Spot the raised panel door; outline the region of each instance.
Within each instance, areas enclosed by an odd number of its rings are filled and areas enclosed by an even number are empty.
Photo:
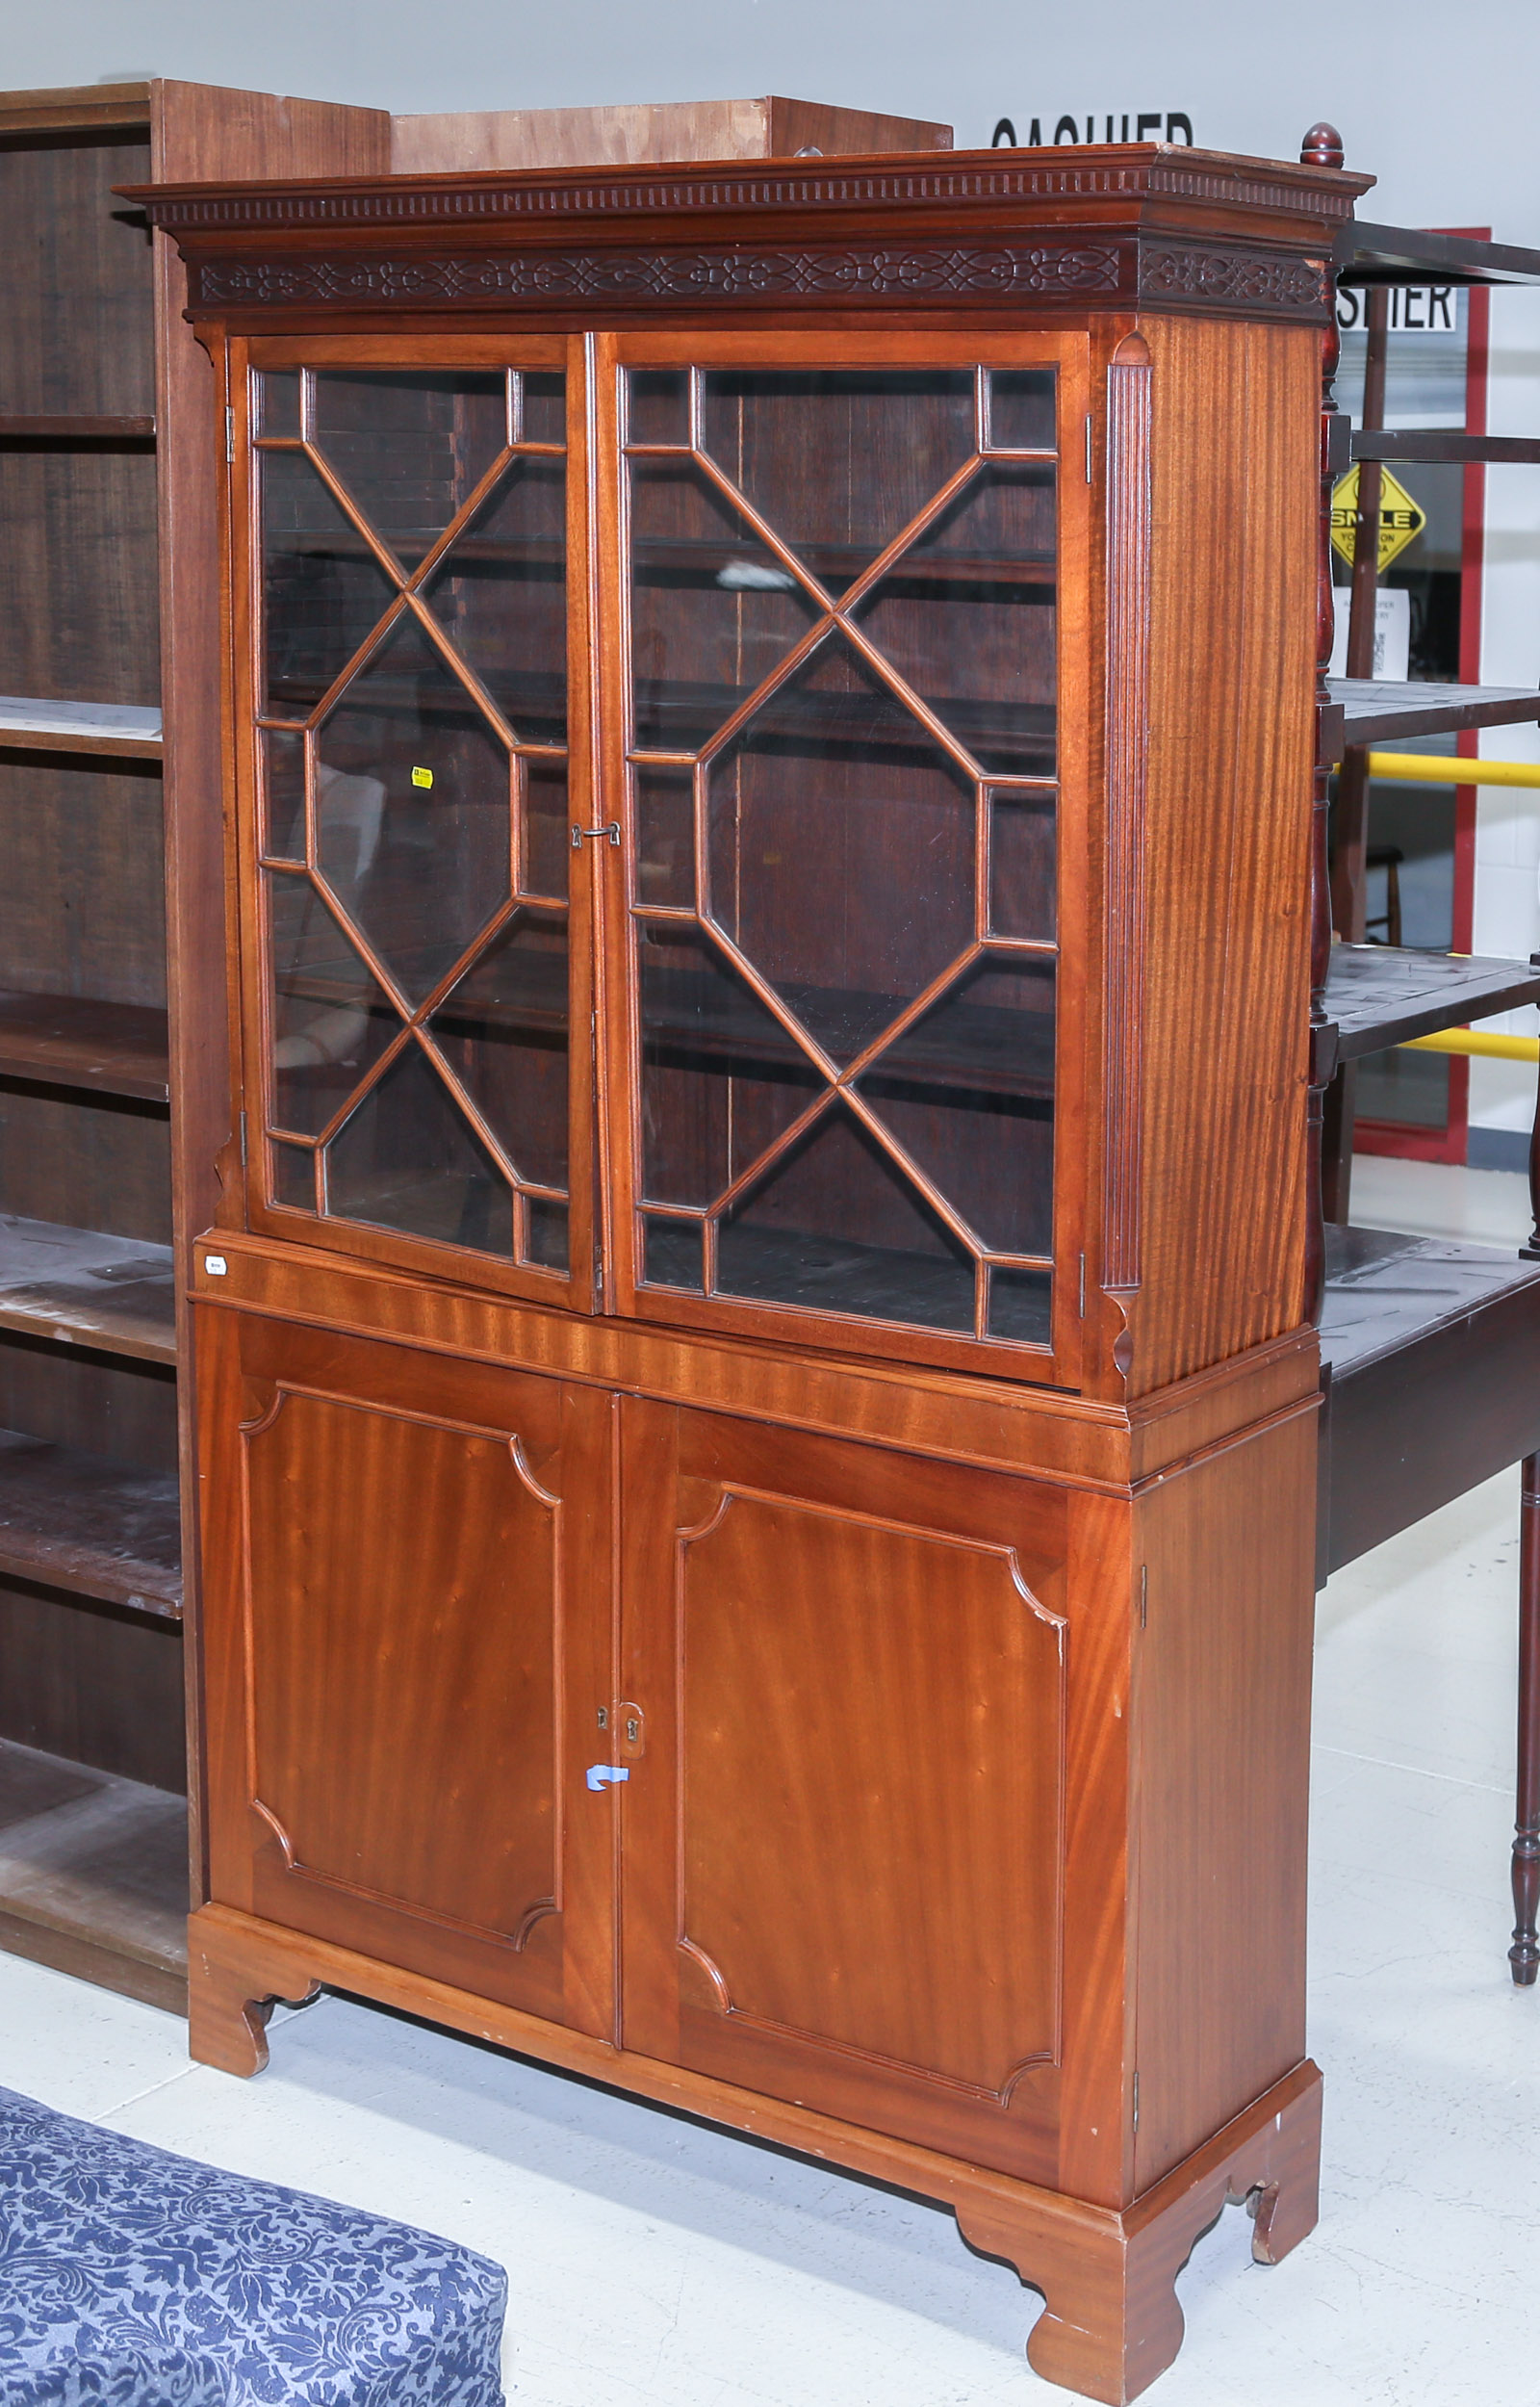
[[[1056,2178],[1065,1967],[1068,1681],[1065,1496],[1046,1488],[658,1405],[623,1405],[627,1581],[623,1608],[624,1685],[641,1734],[624,1795],[623,2034],[629,2047],[1042,2180]]]
[[[610,1398],[536,1378],[217,1310],[204,1310],[200,1359],[210,1543],[205,1636],[211,1753],[211,1867],[214,1899],[599,2034],[612,2030],[612,1806],[586,1787],[596,1699],[614,1686],[608,1652]]]

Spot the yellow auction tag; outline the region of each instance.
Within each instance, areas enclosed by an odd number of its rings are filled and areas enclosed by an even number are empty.
[[[413,766],[411,773],[411,782],[415,788],[431,789],[434,781],[432,769],[421,766]]]

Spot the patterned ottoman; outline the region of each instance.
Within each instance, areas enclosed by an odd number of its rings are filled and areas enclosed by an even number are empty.
[[[499,2367],[507,2281],[500,2266],[445,2239],[304,2194],[212,2169],[0,2090],[0,2407],[503,2407]]]

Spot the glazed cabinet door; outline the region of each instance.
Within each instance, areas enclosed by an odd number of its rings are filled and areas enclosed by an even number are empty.
[[[238,342],[231,348],[236,692],[249,1220],[255,1228],[583,1309],[593,1299],[590,866],[569,828],[588,815],[586,482],[581,349],[564,340],[402,337]]]
[[[833,1440],[641,1402],[623,1406],[623,1491],[627,1532],[622,1710],[635,1720],[624,1798],[623,2033],[627,2047],[1043,2182],[1057,2179],[1066,1964],[1081,1981],[1083,1944],[1066,1922],[1071,1714],[1066,1554],[1072,1515],[1064,1490]],[[1115,1869],[1081,1864],[1088,1884],[1116,1895],[1116,1811],[1099,1819]]]
[[[612,1401],[603,1394],[500,1369],[205,1307],[198,1328],[206,1546],[205,1659],[211,1891],[217,1902],[603,2036],[613,2032],[612,1807],[585,1784],[586,1766],[608,1751],[595,1730],[595,1701],[613,1693],[609,1631]]]
[[[1088,343],[1080,336],[948,337],[884,334],[627,336],[601,347],[597,388],[603,562],[621,601],[606,648],[604,812],[623,841],[605,855],[614,1263],[618,1307],[652,1318],[1074,1383],[1081,1309],[1085,839],[1088,754]]]

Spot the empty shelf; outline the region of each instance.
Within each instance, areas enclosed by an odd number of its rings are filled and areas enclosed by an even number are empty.
[[[0,993],[0,1075],[165,1103],[168,1100],[167,1022],[165,1010],[58,996]]]
[[[120,757],[161,759],[163,751],[162,715],[160,709],[0,695],[0,744]]]
[[[156,428],[153,417],[141,415],[66,413],[41,414],[0,413],[0,444],[15,442],[48,447],[79,444],[110,449],[147,449],[155,447]]]
[[[186,2011],[186,1918],[189,1908],[186,1800],[176,1795],[0,1739],[0,1947],[172,2010]]]
[[[1339,1058],[1350,1060],[1421,1036],[1540,1000],[1540,970],[1529,963],[1452,955],[1368,945],[1333,945],[1325,993],[1325,1013],[1339,1028]]]
[[[180,1618],[182,1598],[178,1485],[175,1475],[131,1469],[77,1449],[0,1430],[0,1571],[169,1618]]]
[[[0,1214],[0,1327],[65,1343],[172,1364],[176,1359],[172,1260],[170,1247],[51,1223]]]
[[[1321,1328],[1322,1360],[1330,1363],[1334,1386],[1372,1361],[1400,1352],[1507,1299],[1525,1295],[1531,1312],[1540,1311],[1540,1264],[1496,1249],[1390,1231],[1328,1225],[1326,1230],[1326,1281]]]
[[[1329,698],[1345,709],[1344,743],[1357,745],[1379,745],[1399,738],[1457,732],[1462,729],[1540,720],[1540,690],[1490,686],[1335,679],[1328,681]]]

